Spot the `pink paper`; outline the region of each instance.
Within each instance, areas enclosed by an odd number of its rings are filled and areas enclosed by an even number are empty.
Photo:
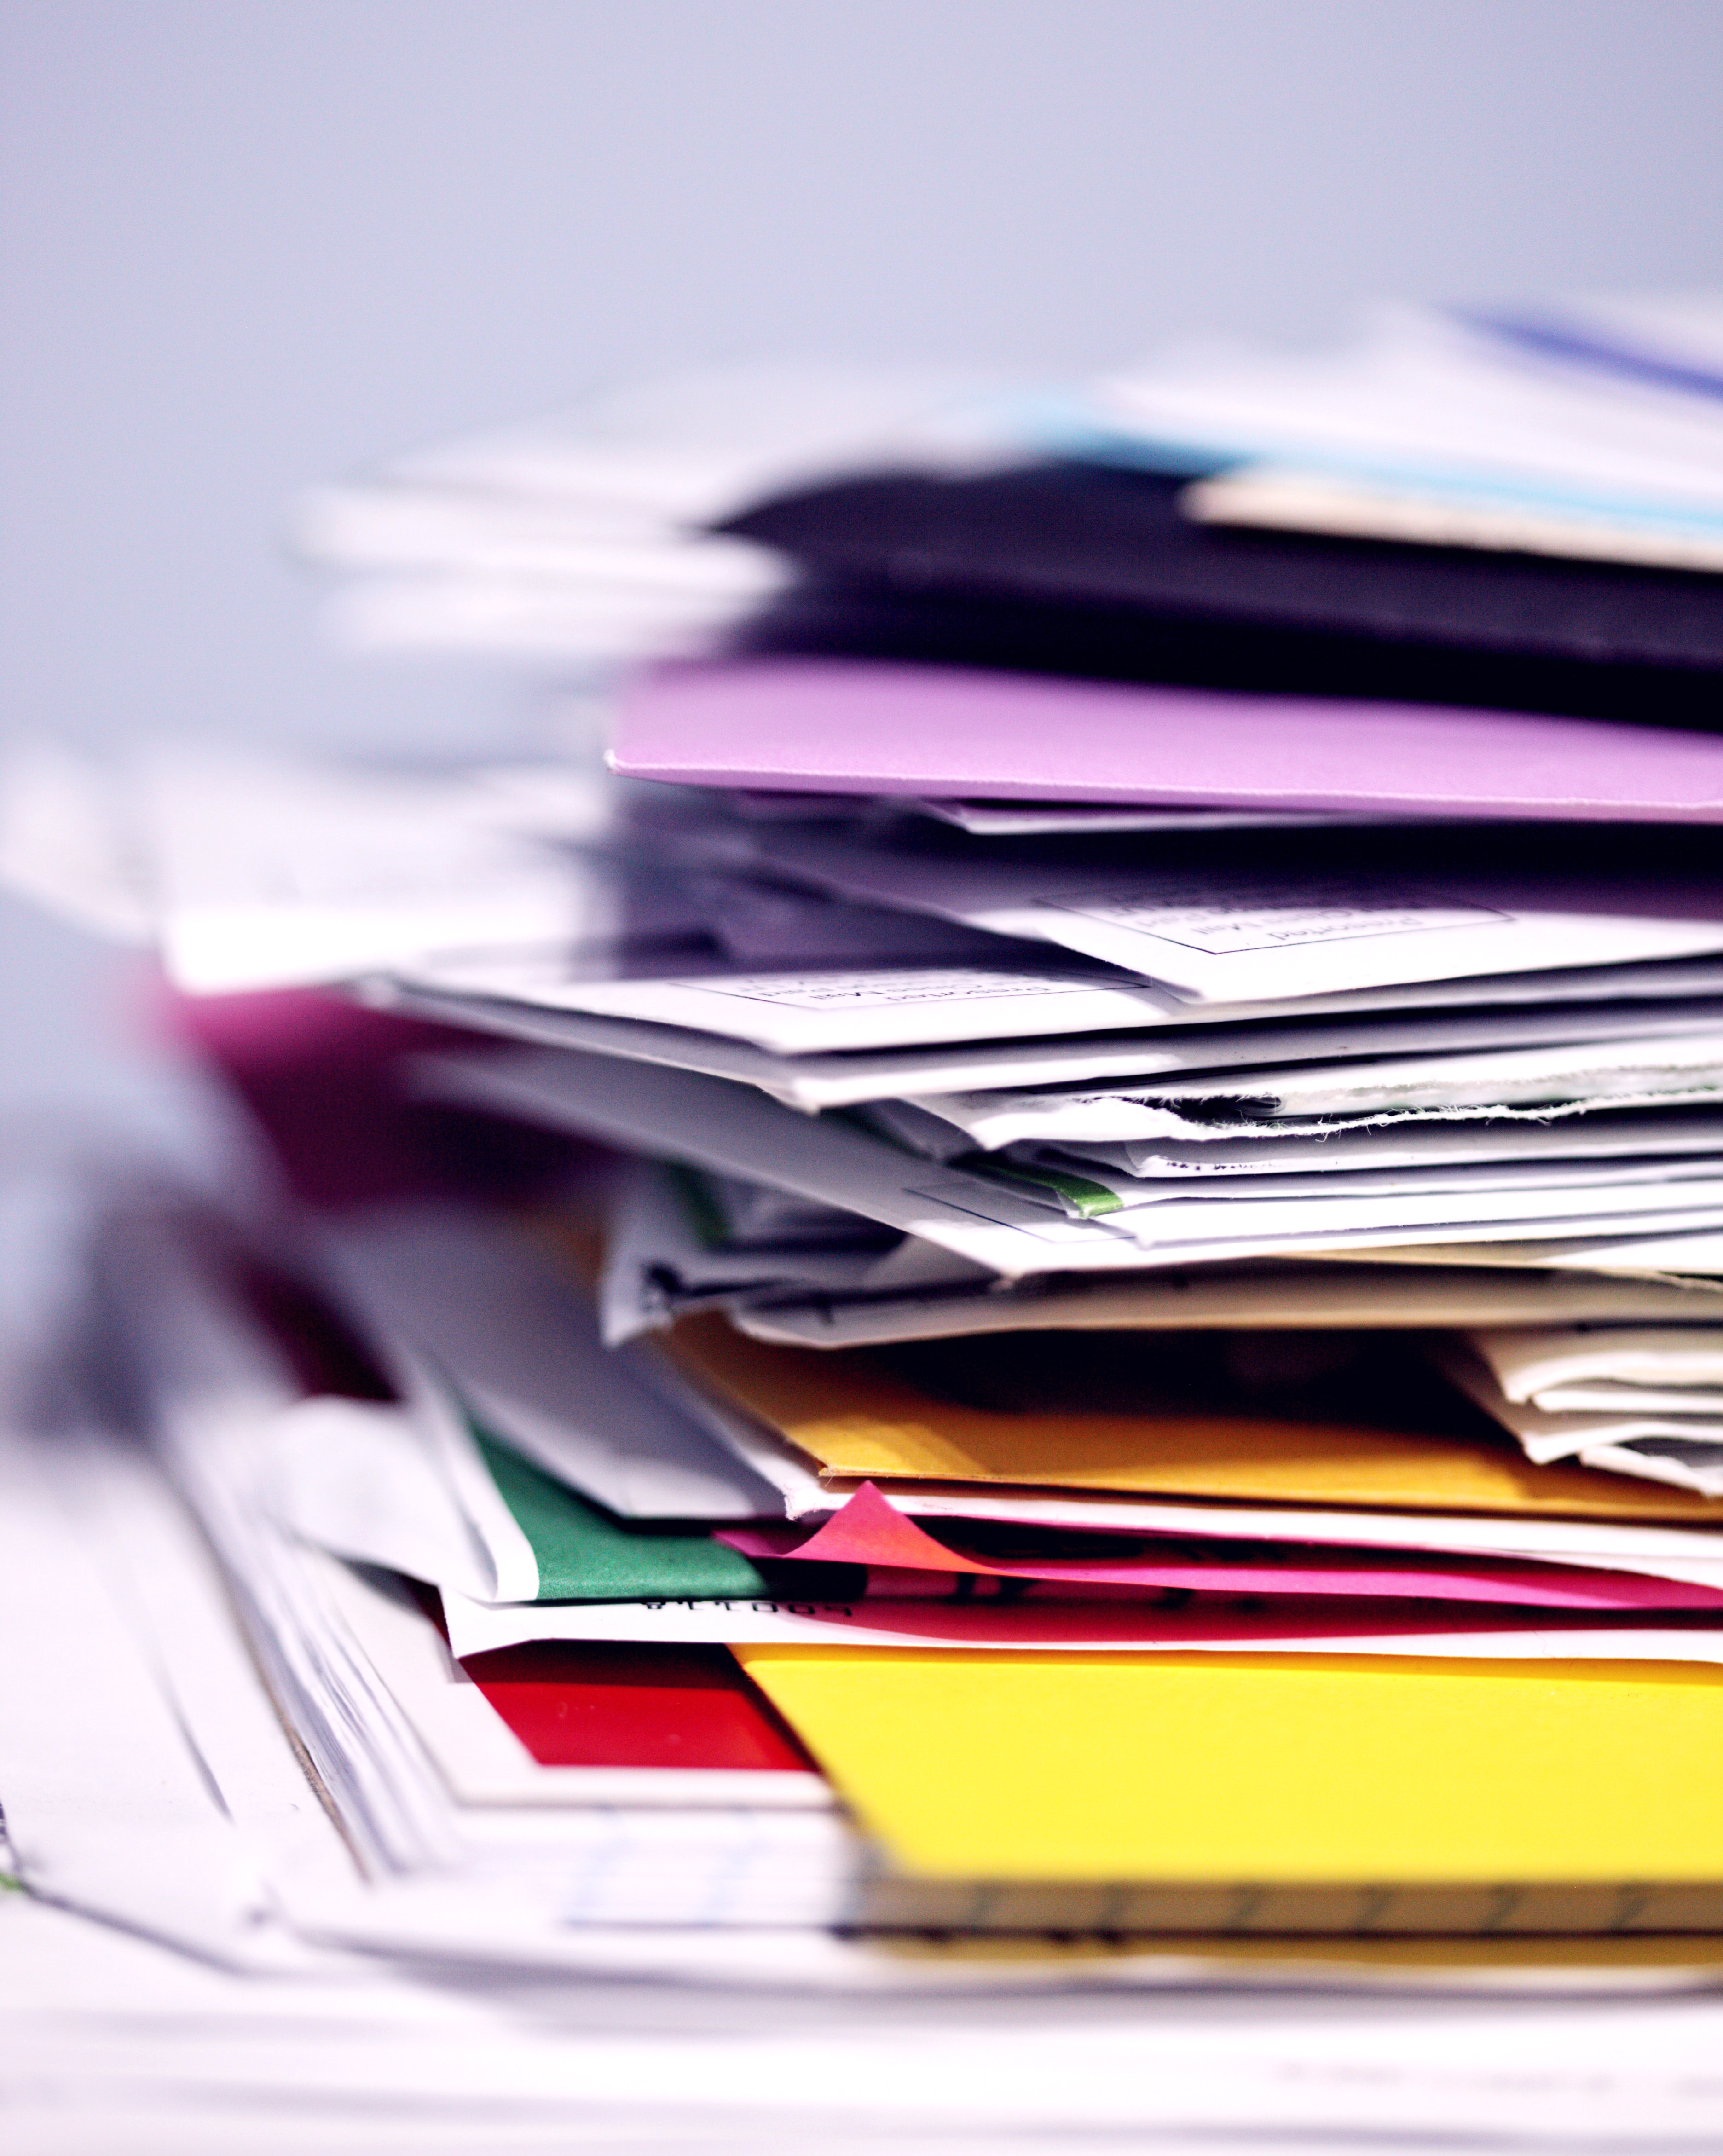
[[[624,775],[715,786],[849,793],[1010,798],[1475,817],[1723,822],[1723,737],[1595,721],[1510,712],[1160,687],[858,660],[763,659],[671,665],[645,675],[622,699],[611,760]]]
[[[856,1631],[874,1644],[883,1631],[905,1646],[1100,1646],[1165,1649],[1225,1645],[1298,1652],[1330,1641],[1365,1643],[1364,1650],[1404,1652],[1410,1640],[1459,1641],[1459,1651],[1496,1655],[1495,1642],[1523,1635],[1559,1638],[1563,1658],[1584,1656],[1586,1635],[1594,1632],[1613,1642],[1644,1630],[1648,1658],[1663,1656],[1678,1634],[1723,1642],[1723,1627],[1681,1613],[1571,1612],[1553,1625],[1547,1613],[1470,1608],[1407,1614],[1403,1602],[1389,1610],[1361,1602],[1342,1612],[1326,1607],[1207,1606],[1170,1611],[1144,1601],[1107,1603],[998,1604],[858,1600],[853,1606],[782,1602],[776,1607],[817,1625],[837,1641]]]
[[[795,1529],[751,1528],[719,1531],[716,1538],[746,1555],[859,1565],[879,1573],[925,1574],[930,1597],[951,1591],[941,1583],[954,1575],[1147,1590],[1172,1589],[1221,1594],[1413,1599],[1581,1611],[1723,1609],[1723,1592],[1697,1584],[1580,1567],[1483,1562],[1449,1566],[1377,1556],[1351,1559],[1328,1554],[1321,1562],[1253,1563],[1233,1558],[978,1560],[948,1548],[901,1514],[873,1484],[865,1482],[831,1520],[804,1540]],[[880,1579],[879,1591],[896,1599],[906,1590],[902,1578]]]
[[[797,1558],[958,1573],[983,1573],[1008,1572],[1010,1568],[960,1557],[896,1509],[873,1483],[865,1481],[842,1508],[793,1552]]]

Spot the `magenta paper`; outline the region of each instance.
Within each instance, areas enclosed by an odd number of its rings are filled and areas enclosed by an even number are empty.
[[[669,665],[643,675],[621,699],[611,762],[625,776],[725,787],[858,793],[1095,801],[1470,817],[1723,823],[1723,737],[1535,714],[1150,686],[865,660],[759,659]]]

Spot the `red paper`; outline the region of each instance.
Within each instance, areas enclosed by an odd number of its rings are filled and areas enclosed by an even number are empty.
[[[722,1647],[595,1643],[539,1642],[469,1656],[462,1666],[540,1765],[801,1772],[818,1771],[790,1732]]]

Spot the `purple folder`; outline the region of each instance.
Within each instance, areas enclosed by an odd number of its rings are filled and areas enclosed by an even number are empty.
[[[1723,823],[1723,737],[1537,714],[1150,686],[865,660],[757,659],[669,665],[641,676],[623,696],[614,728],[612,763],[623,775],[721,787],[905,796],[982,797],[1382,813],[1393,815]]]

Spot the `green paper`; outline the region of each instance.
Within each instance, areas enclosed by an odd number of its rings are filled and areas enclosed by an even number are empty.
[[[1066,1200],[1082,1218],[1092,1218],[1123,1209],[1122,1201],[1114,1191],[1101,1184],[1074,1173],[1041,1166],[1005,1161],[993,1155],[967,1155],[954,1163],[984,1178],[1048,1188]]]
[[[510,1448],[475,1428],[474,1435],[503,1501],[531,1545],[541,1575],[537,1600],[633,1601],[748,1597],[770,1592],[763,1576],[748,1559],[706,1533],[627,1523],[546,1474]]]

